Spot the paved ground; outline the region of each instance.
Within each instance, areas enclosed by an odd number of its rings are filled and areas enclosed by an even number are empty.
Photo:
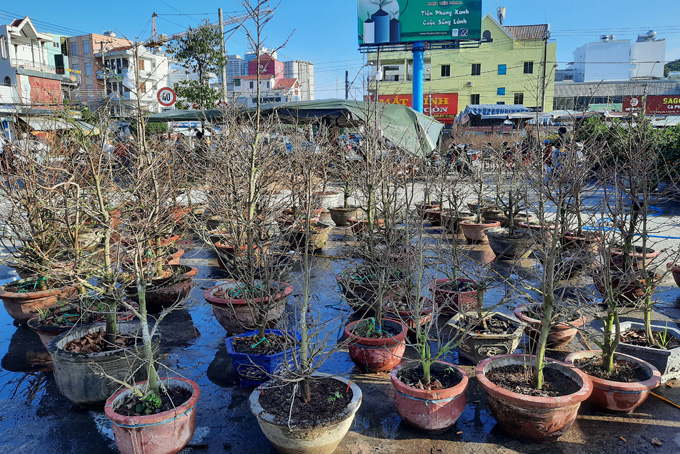
[[[415,431],[402,421],[392,403],[393,391],[387,374],[357,375],[346,351],[339,351],[322,369],[327,372],[349,375],[363,390],[363,402],[351,430],[338,449],[338,453],[366,454],[371,453],[453,453],[460,452],[493,453],[507,452],[538,453],[547,449],[555,453],[617,453],[680,452],[680,410],[654,397],[650,398],[631,415],[612,415],[598,412],[585,403],[573,428],[560,441],[547,445],[515,441],[497,428],[484,395],[473,378],[468,389],[466,410],[454,428],[438,435]],[[223,278],[210,251],[193,242],[185,244],[187,252],[182,261],[200,269],[186,309],[173,313],[163,324],[163,361],[180,373],[197,381],[201,387],[196,434],[192,443],[183,453],[268,453],[274,451],[262,434],[248,407],[249,390],[240,388],[224,346],[225,332],[215,319],[209,306],[202,297],[202,292]],[[110,425],[100,408],[88,409],[74,406],[59,393],[49,368],[48,356],[37,336],[28,329],[14,326],[5,311],[0,311],[0,453],[106,453],[115,451]],[[351,311],[337,293],[334,275],[346,265],[344,242],[352,239],[345,229],[335,229],[326,255],[314,259],[313,286],[318,296],[313,302],[315,316],[333,321],[331,329],[338,333]],[[658,320],[670,320],[671,324],[680,320],[680,291],[670,278],[660,287]],[[465,247],[478,261],[494,258],[487,246]],[[680,382],[677,388],[665,386],[655,391],[680,405]],[[517,273],[519,279],[530,279],[536,262],[526,259]],[[489,290],[486,301],[490,305],[502,298],[502,287]],[[0,280],[10,278],[14,271],[0,266]],[[500,308],[510,314],[516,302]],[[674,228],[666,236],[678,236],[680,229]],[[661,448],[651,444],[654,437],[662,443]],[[290,280],[298,289],[294,271]],[[579,350],[578,339],[570,348]],[[428,232],[437,235],[439,230],[428,228]],[[473,370],[472,366],[465,366],[470,374]]]

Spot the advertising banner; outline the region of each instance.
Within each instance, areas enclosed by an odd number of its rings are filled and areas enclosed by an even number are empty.
[[[458,93],[434,93],[432,94],[425,94],[423,102],[423,114],[431,116],[443,123],[453,123],[457,114],[458,100]],[[379,101],[384,103],[406,105],[404,106],[412,107],[413,98],[411,94],[405,94],[403,95],[379,95]]]
[[[623,98],[623,112],[629,112],[640,111],[644,105],[645,110],[645,114],[652,115],[680,115],[680,95],[650,95],[646,96],[632,96]]]
[[[437,1],[419,0],[358,0],[358,33],[359,45],[398,44],[419,41],[443,41],[481,39],[481,0],[441,0]]]

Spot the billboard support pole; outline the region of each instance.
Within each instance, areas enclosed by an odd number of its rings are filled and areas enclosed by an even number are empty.
[[[412,87],[413,98],[412,102],[414,110],[423,114],[424,81],[424,53],[425,47],[423,42],[414,42],[413,47],[413,89]]]

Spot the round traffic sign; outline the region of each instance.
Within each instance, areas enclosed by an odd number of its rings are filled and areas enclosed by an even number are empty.
[[[173,89],[168,87],[165,87],[158,90],[157,97],[160,104],[165,107],[169,107],[173,105],[176,101],[176,95]]]

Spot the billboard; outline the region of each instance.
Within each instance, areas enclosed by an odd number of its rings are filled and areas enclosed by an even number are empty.
[[[481,0],[358,0],[358,37],[360,46],[387,44],[395,44],[422,41],[441,41],[481,39]]]
[[[433,93],[424,95],[423,104],[423,114],[431,116],[443,123],[453,123],[458,110],[458,93]],[[379,95],[379,101],[384,103],[405,105],[412,108],[413,102],[412,94],[404,94],[402,95]]]
[[[645,96],[632,96],[623,98],[623,112],[640,111],[644,105],[645,108],[645,114],[652,115],[658,114],[659,115],[680,115],[680,95],[649,95]]]

